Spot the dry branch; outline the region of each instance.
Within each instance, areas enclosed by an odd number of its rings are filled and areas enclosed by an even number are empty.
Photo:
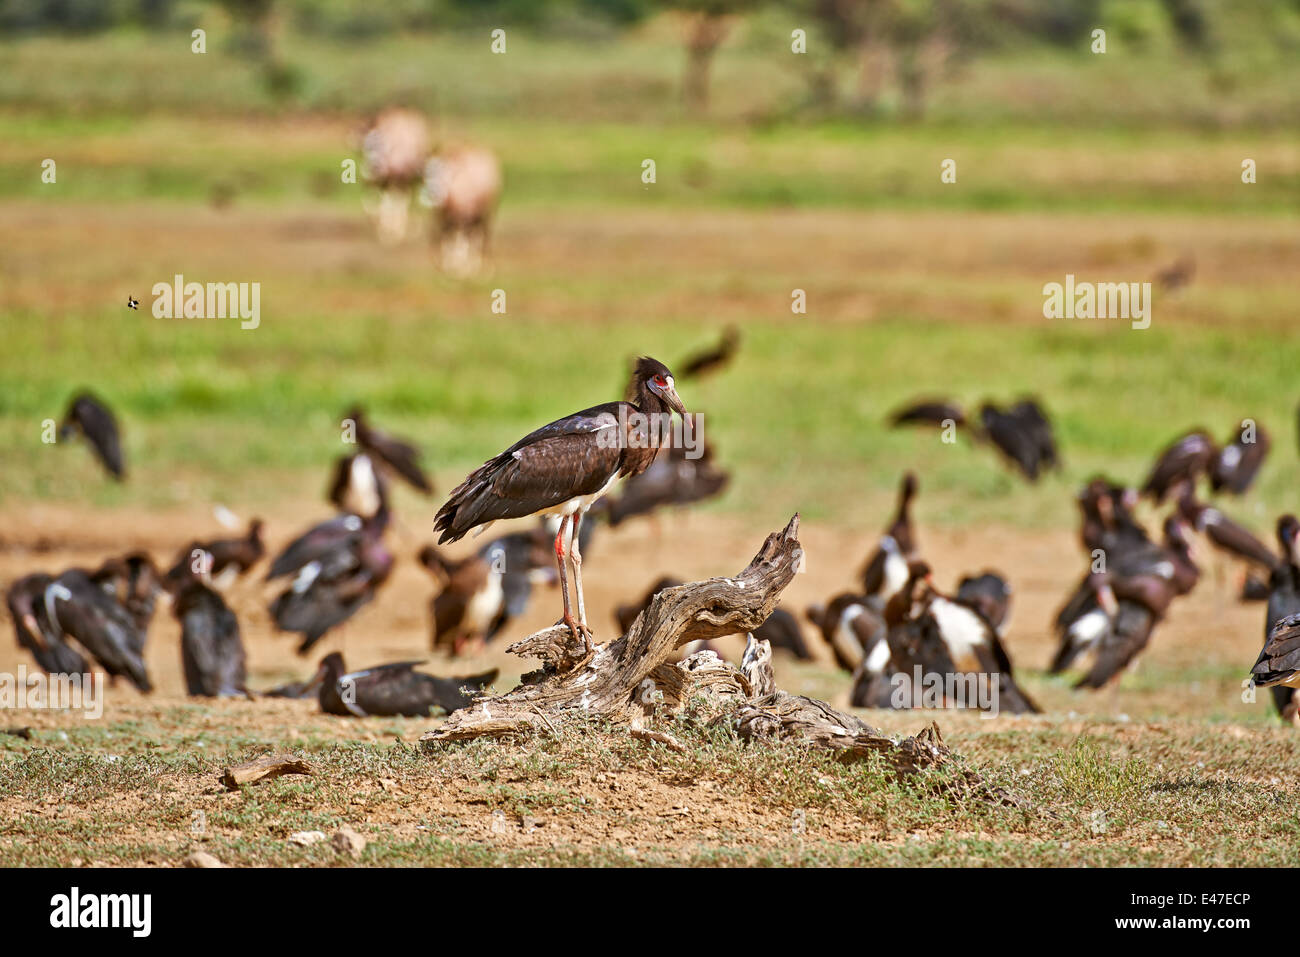
[[[742,739],[788,741],[839,751],[845,761],[880,753],[898,773],[910,773],[947,764],[952,758],[935,725],[918,735],[901,741],[819,701],[774,690],[770,649],[751,639],[740,670],[709,652],[701,652],[675,663],[669,659],[688,642],[753,631],[768,617],[802,561],[797,513],[782,531],[770,534],[746,568],[733,578],[719,578],[662,589],[622,637],[597,647],[589,655],[563,625],[542,630],[508,647],[511,653],[540,660],[543,668],[524,676],[523,684],[503,696],[482,694],[470,705],[453,713],[442,727],[421,736],[427,744],[540,731],[559,734],[567,720],[594,718],[635,728],[641,737],[661,740],[642,730],[647,718],[683,713],[700,722],[728,722]],[[974,771],[959,771],[957,780],[986,789]],[[1010,800],[1001,792],[995,792],[997,800]]]
[[[220,781],[231,791],[242,785],[271,779],[287,774],[312,774],[312,769],[308,763],[289,754],[276,754],[256,759],[246,763],[225,768]]]

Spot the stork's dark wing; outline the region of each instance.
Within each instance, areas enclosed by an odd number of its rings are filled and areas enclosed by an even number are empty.
[[[1058,452],[1051,424],[1045,412],[1035,399],[1024,399],[1014,405],[1010,411],[1021,423],[1025,431],[1037,449],[1040,463],[1045,467],[1054,468],[1059,464]]]
[[[1280,619],[1273,628],[1251,672],[1251,677],[1257,686],[1266,687],[1294,679],[1300,672],[1300,613]]]
[[[712,372],[725,365],[735,353],[739,344],[739,331],[733,327],[729,327],[725,332],[722,340],[717,347],[698,353],[676,367],[681,378],[685,379]]]
[[[966,420],[963,410],[954,403],[941,400],[925,400],[905,407],[892,413],[889,420],[892,426],[915,424],[942,426],[950,420],[957,425],[964,425]]]
[[[140,652],[145,642],[130,614],[91,580],[84,572],[73,570],[59,577],[56,583],[70,592],[71,598],[54,598],[54,606],[58,625],[99,661],[110,674],[125,676],[141,691],[148,692],[152,687]]]
[[[1032,481],[1036,481],[1039,473],[1041,455],[1039,443],[1034,426],[1025,424],[1020,415],[1010,412],[1004,412],[987,404],[981,411],[981,417],[986,433],[994,445]]]
[[[215,696],[242,694],[244,690],[244,654],[237,618],[218,593],[201,585],[191,587],[200,589],[192,600],[182,599],[181,625],[182,629],[182,654],[187,690],[190,695]]]
[[[1174,485],[1180,481],[1194,481],[1197,476],[1206,470],[1216,451],[1213,440],[1204,432],[1199,430],[1190,433],[1177,440],[1160,455],[1140,491],[1144,495],[1151,494],[1159,504]]]
[[[41,668],[49,674],[85,674],[89,669],[83,656],[63,641],[62,635],[51,624],[44,602],[45,589],[53,582],[53,577],[43,573],[34,573],[16,581],[9,588],[6,598],[18,645],[30,651]]]
[[[1270,449],[1271,441],[1263,429],[1257,429],[1254,442],[1244,442],[1239,435],[1233,441],[1222,448],[1214,459],[1210,471],[1211,488],[1215,491],[1226,490],[1234,494],[1243,494],[1252,484]]]
[[[86,393],[75,398],[67,413],[67,422],[75,423],[83,433],[103,466],[117,479],[123,479],[125,472],[119,431],[115,418],[106,405]]]
[[[1146,646],[1150,639],[1156,620],[1155,614],[1142,604],[1121,599],[1119,612],[1111,627],[1101,639],[1090,671],[1076,683],[1075,687],[1101,688],[1120,673]]]
[[[530,434],[502,454],[486,462],[453,491],[435,518],[435,530],[440,531],[439,545],[457,540],[475,527],[498,519],[522,517],[552,508],[576,496],[595,494],[619,473],[625,451],[623,438],[619,433],[618,409],[622,403],[608,403],[556,421]]]
[[[359,543],[363,522],[357,515],[343,515],[316,525],[290,543],[273,561],[267,575],[267,581],[295,572],[311,562],[320,560],[341,549],[352,549]]]
[[[1278,563],[1278,557],[1257,537],[1213,507],[1207,507],[1203,514],[1205,533],[1212,543],[1220,548],[1248,561],[1254,562],[1270,570]]]
[[[297,649],[298,654],[305,654],[328,630],[348,619],[374,597],[374,582],[369,574],[362,572],[350,578],[328,581],[318,579],[303,591],[297,591],[292,587],[288,588],[271,603],[270,612],[280,630],[303,634],[303,639]]]
[[[420,464],[420,453],[413,445],[366,426],[358,431],[358,438],[363,447],[380,459],[414,487],[425,494],[431,494],[433,489],[431,484]]]
[[[336,508],[343,509],[346,495],[350,480],[351,465],[355,455],[340,456],[336,463],[327,498]]]
[[[980,614],[996,629],[1000,629],[1007,617],[1010,599],[1010,588],[1000,576],[992,573],[985,573],[978,576],[967,576],[960,581],[955,600],[970,607]]]

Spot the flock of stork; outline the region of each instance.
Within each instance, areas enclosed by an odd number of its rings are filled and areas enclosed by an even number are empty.
[[[582,588],[582,555],[596,526],[718,495],[728,481],[706,448],[673,440],[672,416],[690,419],[669,368],[654,359],[640,358],[633,367],[625,398],[574,413],[534,431],[477,469],[450,493],[434,520],[439,542],[419,549],[418,560],[439,585],[431,605],[432,649],[453,658],[478,650],[525,610],[535,585],[558,583],[563,593],[561,622],[590,649],[592,638]],[[1249,677],[1259,687],[1272,687],[1278,711],[1293,723],[1300,705],[1300,521],[1290,514],[1278,519],[1276,553],[1196,493],[1203,478],[1213,493],[1245,493],[1271,448],[1267,434],[1250,420],[1222,447],[1200,429],[1181,437],[1162,453],[1139,490],[1096,477],[1078,495],[1086,570],[1054,620],[1059,646],[1048,670],[1083,669],[1075,687],[1098,689],[1115,680],[1141,653],[1174,600],[1198,582],[1193,533],[1256,570],[1245,578],[1242,601],[1267,600],[1266,643]],[[852,705],[864,707],[971,707],[1016,713],[1040,710],[1018,684],[1003,641],[1013,589],[992,570],[963,578],[951,596],[935,587],[910,516],[919,481],[909,472],[902,480],[895,514],[862,568],[859,586],[805,611],[839,665],[852,675]],[[6,597],[18,641],[47,673],[84,674],[89,654],[110,677],[152,690],[142,654],[157,600],[162,596],[179,622],[184,680],[191,696],[250,695],[239,622],[222,592],[264,559],[263,523],[255,518],[241,537],[186,543],[164,573],[144,551],[109,558],[99,568],[28,574],[10,585]],[[374,599],[395,564],[385,538],[391,520],[390,481],[396,476],[427,496],[433,489],[414,446],[374,428],[358,407],[344,418],[345,435],[356,447],[335,465],[327,497],[338,514],[304,531],[271,560],[266,580],[287,582],[268,609],[278,629],[300,636],[301,655]],[[311,679],[262,692],[267,696],[317,697],[324,711],[342,715],[422,715],[459,708],[495,679],[497,672],[445,678],[415,670],[415,660],[350,672],[336,651],[324,657]],[[1031,481],[1059,463],[1050,421],[1036,401],[1026,398],[1005,409],[985,403],[974,425],[950,402],[919,401],[891,417],[894,425],[927,423],[990,443]],[[126,476],[120,434],[113,412],[90,394],[81,394],[70,404],[61,433],[81,433],[113,477]],[[750,640],[806,660],[815,657],[794,614],[779,607]],[[452,559],[438,547],[502,520],[535,516],[539,524],[495,538],[464,558]],[[726,365],[739,338],[729,329],[720,346],[683,364],[693,377]],[[1156,541],[1134,515],[1141,497],[1171,507]],[[679,583],[666,577],[615,614],[623,632],[661,589]],[[983,694],[973,695],[965,679],[983,681]],[[921,692],[931,677],[946,679]]]

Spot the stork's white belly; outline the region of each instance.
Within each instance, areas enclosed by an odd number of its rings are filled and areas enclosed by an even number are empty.
[[[874,675],[882,675],[891,658],[891,652],[887,640],[883,637],[878,637],[874,646],[864,662],[864,667],[867,673]]]
[[[501,573],[495,571],[489,574],[486,585],[471,598],[466,607],[462,622],[462,630],[469,634],[485,633],[501,609],[504,599]]]
[[[381,504],[378,479],[372,462],[369,457],[363,454],[358,454],[353,458],[349,471],[349,479],[343,506],[346,511],[365,516],[373,516],[379,509]]]
[[[884,567],[884,578],[881,596],[886,602],[902,590],[905,586],[909,576],[909,570],[907,561],[899,550],[896,541],[890,536],[882,536],[881,547],[887,552]]]
[[[851,604],[841,612],[840,619],[832,635],[832,643],[842,658],[855,664],[860,663],[864,657],[865,652],[857,635],[851,626],[853,621],[864,613],[863,606],[856,604]]]
[[[977,614],[970,609],[945,599],[937,598],[931,603],[931,610],[950,654],[955,662],[972,654],[976,647],[987,643],[984,624]]]
[[[584,513],[599,499],[604,496],[617,481],[617,473],[612,475],[602,488],[592,494],[577,496],[557,505],[544,508],[532,514],[568,516],[578,512]]]

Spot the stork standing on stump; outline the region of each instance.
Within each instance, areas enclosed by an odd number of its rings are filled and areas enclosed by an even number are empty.
[[[637,361],[623,401],[610,402],[569,415],[538,429],[470,474],[451,494],[436,516],[434,529],[441,533],[437,544],[455,542],[473,529],[490,525],[494,520],[556,513],[562,517],[554,543],[563,601],[563,621],[589,652],[591,632],[586,623],[581,574],[580,527],[587,510],[612,487],[617,479],[642,473],[650,466],[664,441],[673,412],[685,417],[686,410],[676,392],[673,374],[663,363],[645,356]],[[573,568],[578,617],[572,615],[565,566],[566,531],[572,540],[569,555]]]

